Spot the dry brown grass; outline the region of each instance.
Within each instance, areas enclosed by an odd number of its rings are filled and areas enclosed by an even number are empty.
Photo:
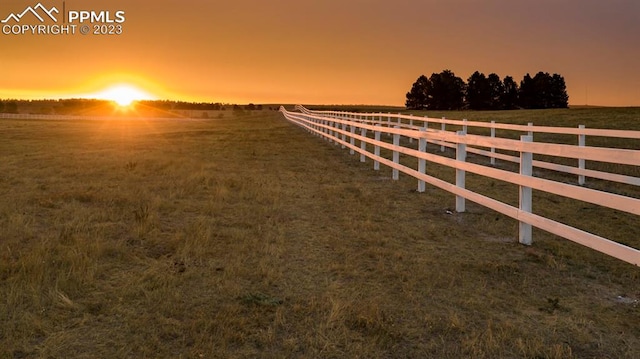
[[[449,215],[445,211],[454,206],[454,197],[435,188],[418,195],[415,181],[404,176],[392,183],[388,168],[376,173],[356,157],[291,125],[274,112],[217,120],[133,121],[0,121],[0,358],[129,358],[152,357],[199,358],[257,357],[272,358],[417,358],[499,358],[640,358],[640,269],[544,233],[535,232],[533,247],[516,244],[517,222],[470,203],[468,213]],[[638,229],[638,218],[611,215],[597,229],[614,238]],[[500,185],[479,181],[475,185],[510,192]],[[597,219],[605,212],[590,207],[583,211]],[[559,202],[557,211],[576,204]]]

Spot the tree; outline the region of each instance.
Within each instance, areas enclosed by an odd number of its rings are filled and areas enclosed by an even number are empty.
[[[502,108],[509,110],[518,108],[519,99],[518,97],[519,89],[517,84],[511,76],[506,76],[503,81],[503,86],[504,90],[501,98]]]
[[[489,109],[494,110],[500,110],[504,108],[504,103],[503,105],[502,99],[505,89],[504,85],[499,76],[494,73],[490,73],[487,78],[489,95],[490,104],[489,105]]]
[[[547,73],[539,71],[534,77],[533,80],[533,85],[535,90],[533,98],[535,99],[533,108],[538,109],[544,109],[551,108],[551,100],[550,96],[551,82],[551,76]]]
[[[522,80],[519,93],[520,99],[520,104],[523,108],[534,109],[559,108],[568,108],[568,96],[566,90],[566,86],[563,77],[557,74],[552,75],[544,72],[538,72],[532,79],[528,73]]]
[[[550,104],[552,108],[568,108],[568,101],[569,97],[566,91],[566,86],[564,78],[561,75],[554,73],[551,79],[550,84],[549,94],[550,98]]]
[[[18,112],[18,105],[17,101],[13,101],[13,100],[4,103],[4,110],[6,113],[13,114],[17,114]]]
[[[451,70],[445,70],[438,74],[433,73],[429,79],[427,86],[427,105],[427,109],[434,110],[457,110],[462,109],[464,105],[466,86],[465,82],[454,74]]]
[[[533,80],[528,72],[523,78],[523,80],[521,81],[518,93],[518,103],[520,107],[527,109],[536,108],[534,107],[535,101],[535,89]]]
[[[0,113],[2,113],[4,109],[4,102],[2,101],[0,101]]]
[[[425,109],[427,105],[427,89],[430,85],[429,84],[429,80],[425,75],[421,75],[412,86],[411,90],[406,94],[406,101],[405,105],[407,109],[411,109],[418,110]]]
[[[473,110],[495,110],[524,108],[529,109],[562,108],[568,108],[568,96],[564,78],[558,74],[551,75],[545,72],[538,72],[533,78],[528,72],[523,78],[519,86],[510,75],[501,80],[499,75],[492,73],[487,76],[477,70],[469,77],[466,83],[450,70],[445,70],[440,73],[434,73],[428,78],[422,75],[416,80],[411,89],[406,95],[406,108],[411,109],[446,110],[458,110],[466,107]]]
[[[466,101],[469,109],[476,110],[486,110],[491,108],[491,96],[490,85],[485,75],[477,71],[476,71],[469,77],[466,90]]]

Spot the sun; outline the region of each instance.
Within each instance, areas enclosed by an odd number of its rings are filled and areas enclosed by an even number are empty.
[[[113,101],[121,107],[125,107],[130,106],[132,102],[142,100],[150,100],[155,99],[150,94],[132,85],[126,84],[119,84],[110,87],[102,91],[95,94],[96,98]]]

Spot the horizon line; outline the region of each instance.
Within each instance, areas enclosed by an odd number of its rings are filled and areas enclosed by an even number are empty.
[[[163,98],[165,99],[147,99],[135,100],[132,102],[140,102],[144,101],[157,102],[167,101],[168,102],[181,102],[197,104],[204,103],[230,105],[247,105],[251,104],[258,105],[296,105],[298,104],[310,106],[334,106],[339,107],[348,106],[381,107],[406,108],[404,105],[361,103],[327,103],[305,102],[277,102],[273,101],[259,102],[236,102],[210,101],[195,100],[175,99]],[[39,98],[35,99],[21,98],[0,98],[1,102],[12,101],[31,102],[44,101],[85,100],[93,100],[98,101],[113,102],[113,100],[87,97],[61,97],[59,98]],[[635,108],[640,107],[640,104],[632,105],[610,105],[588,104],[570,104],[567,107],[572,108]],[[465,109],[457,111],[474,111]]]

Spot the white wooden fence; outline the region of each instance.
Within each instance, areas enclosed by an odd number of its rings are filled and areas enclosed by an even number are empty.
[[[640,131],[628,131],[597,129],[550,127],[520,125],[429,118],[398,114],[340,112],[336,111],[311,111],[298,105],[295,112],[280,108],[286,119],[344,148],[348,148],[352,154],[359,153],[362,163],[368,157],[374,161],[374,170],[380,170],[380,163],[392,168],[392,178],[397,181],[400,171],[418,179],[418,192],[424,192],[427,183],[450,192],[456,195],[456,212],[464,212],[467,199],[515,219],[519,221],[519,241],[529,246],[532,242],[532,226],[591,248],[637,266],[640,265],[640,250],[532,213],[532,189],[595,204],[640,216],[640,199],[583,187],[586,177],[590,177],[640,187],[640,178],[627,175],[585,169],[585,160],[631,166],[636,169],[640,164],[640,150],[586,146],[585,136],[593,136],[640,139]],[[465,188],[466,171],[472,173],[518,185],[519,189],[519,206],[515,207]],[[578,186],[532,176],[534,167],[569,173],[578,176]],[[467,162],[467,152],[489,157],[491,166],[495,164],[496,159],[519,163],[520,171],[516,173],[490,166]],[[578,137],[577,145],[532,142],[534,133],[546,133],[574,135]],[[455,185],[427,174],[427,161],[456,169]],[[533,154],[577,159],[578,167],[533,160]],[[457,153],[454,159],[427,152],[427,143],[435,143],[444,152],[446,147],[454,148]],[[496,137],[496,129],[519,131],[527,134],[517,140]],[[467,132],[468,127],[490,128],[491,136],[472,135]],[[400,163],[400,154],[417,158],[417,169]],[[417,149],[401,145],[401,137],[408,138],[410,143],[418,140]],[[380,156],[380,148],[392,151],[391,159]],[[519,156],[496,153],[496,149],[519,152]],[[455,132],[445,130],[447,125],[459,126],[463,130]],[[439,130],[429,128],[428,123],[440,123]],[[392,142],[384,142],[382,136],[392,137]]]

